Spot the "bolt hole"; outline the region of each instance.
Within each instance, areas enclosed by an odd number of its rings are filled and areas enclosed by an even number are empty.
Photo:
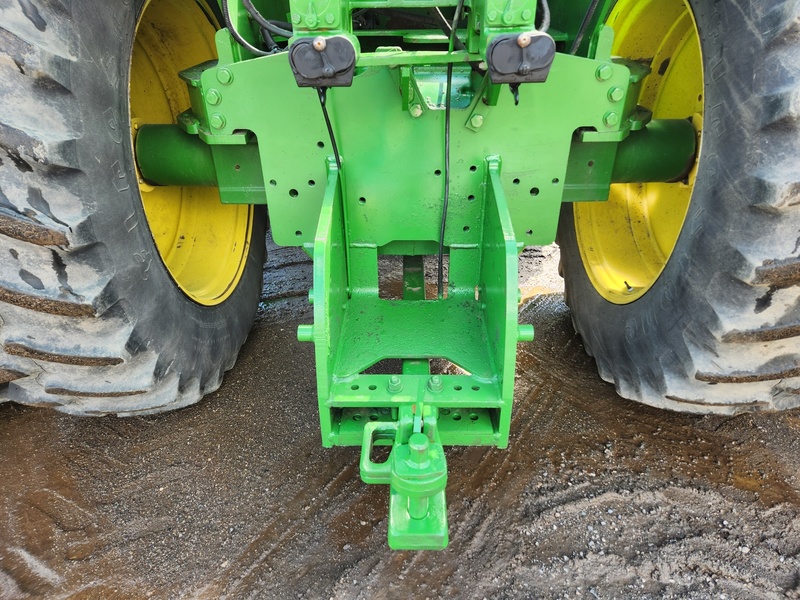
[[[520,179],[518,178],[513,179],[513,185],[519,185],[520,183]]]
[[[470,171],[472,172],[476,172],[477,170],[477,166],[473,165],[472,164],[469,168]]]
[[[533,232],[533,230],[532,229],[528,229],[527,231],[526,229],[526,235],[531,236],[532,236]]]
[[[355,390],[354,391],[359,389],[359,385],[358,384],[355,384],[351,385],[351,390]]]
[[[235,170],[239,171],[241,168],[239,164],[236,164],[234,167]]]
[[[269,182],[270,186],[274,187],[278,185],[277,184],[276,180],[272,179]]]
[[[318,141],[317,143],[317,147],[320,148],[324,148],[325,146],[324,142],[322,141]]]
[[[465,232],[469,232],[470,228],[468,225],[466,225],[463,227],[463,231]]]
[[[558,179],[560,178],[553,178],[552,181],[553,184],[558,184],[560,180]]]
[[[354,416],[353,414],[352,420],[357,421],[361,421],[363,418],[364,417],[360,414],[355,414]]]
[[[302,236],[302,231],[300,230],[296,230],[295,233],[296,236],[298,237]]]
[[[445,415],[449,415],[451,411],[449,410],[451,409],[443,408],[440,410],[440,414]]]
[[[452,419],[455,421],[460,421],[462,417],[461,416],[460,414],[456,413],[455,412],[452,416]]]
[[[441,176],[441,170],[437,169],[434,171],[434,175],[437,176]]]
[[[533,196],[537,196],[539,193],[539,188],[535,187],[534,187],[530,189],[530,195]]]
[[[595,161],[591,160],[590,161],[589,160],[587,164],[588,166],[589,167],[593,167],[595,163],[593,162]]]
[[[455,391],[461,391],[463,389],[462,386],[458,385],[455,385],[454,388]]]
[[[472,386],[471,390],[472,389],[474,391],[479,391],[480,389],[480,387],[476,385],[477,386]]]
[[[293,188],[289,190],[289,193],[290,197],[294,198],[298,197],[299,193],[296,189]]]
[[[479,419],[479,415],[475,413],[470,413],[469,418],[472,421],[476,421]]]
[[[316,184],[315,180],[311,179],[313,180],[309,180],[308,183],[309,187],[312,187],[316,185]]]
[[[378,416],[377,414],[370,414],[369,416],[369,420],[372,421],[377,421],[379,417]]]
[[[364,197],[360,197],[358,201],[362,205],[366,203],[366,198]]]
[[[467,198],[468,201],[471,202],[475,200],[475,195],[470,194]]]
[[[375,391],[377,388],[377,386],[373,384],[371,385],[369,385],[368,388],[371,391]]]

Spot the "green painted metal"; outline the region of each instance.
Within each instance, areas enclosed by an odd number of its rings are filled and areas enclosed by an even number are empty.
[[[341,156],[341,168],[334,158],[316,90],[297,87],[285,53],[255,58],[235,44],[225,29],[216,34],[219,60],[184,70],[192,108],[176,118],[182,132],[144,126],[136,148],[143,176],[154,183],[219,185],[222,202],[267,203],[275,243],[301,246],[314,258],[312,301],[314,323],[298,327],[298,340],[314,343],[322,445],[360,446],[362,480],[390,485],[389,544],[394,548],[444,548],[448,539],[444,488],[447,476],[444,445],[508,446],[518,342],[533,340],[533,326],[518,323],[517,256],[524,246],[553,242],[562,201],[605,200],[610,182],[679,176],[695,147],[691,125],[655,122],[635,105],[646,68],[609,57],[613,32],[599,24],[613,2],[603,0],[577,56],[557,53],[546,82],[520,86],[518,107],[507,87],[492,84],[475,70],[493,36],[533,29],[537,1],[476,0],[469,3],[469,21],[462,35],[466,50],[445,51],[445,37],[435,30],[403,30],[353,31],[350,15],[357,8],[417,8],[455,6],[456,0],[290,0],[286,3],[255,2],[270,18],[290,18],[296,37],[343,35],[352,41],[357,53],[352,87],[328,89],[326,103]],[[448,267],[444,297],[426,293],[424,256],[437,254],[444,193],[444,109],[447,64],[454,64],[450,144],[450,199],[443,241]],[[402,255],[402,298],[386,298],[381,292],[379,256]],[[582,0],[554,20],[554,38],[568,44],[575,37],[577,16],[590,2]],[[245,39],[257,43],[257,31],[238,2],[231,2],[231,19]],[[430,374],[430,360],[437,358],[453,362],[455,374]],[[392,446],[387,462],[375,463],[371,457],[374,445]],[[385,360],[400,360],[398,372],[383,373],[375,366]]]

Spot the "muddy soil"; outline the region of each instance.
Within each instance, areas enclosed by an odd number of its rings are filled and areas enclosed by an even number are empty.
[[[310,284],[310,264],[301,252],[274,248],[266,274],[265,297],[254,331],[220,390],[193,407],[157,417],[79,418],[7,404],[0,406],[0,598],[178,598],[438,598],[800,598],[800,411],[712,418],[671,413],[626,402],[599,378],[571,327],[555,270],[556,248],[528,249],[523,258],[521,320],[536,326],[536,342],[520,345],[515,413],[509,449],[448,448],[450,547],[442,552],[391,552],[386,545],[387,488],[359,482],[357,448],[322,449],[319,443],[312,346],[295,342],[296,324],[311,321],[305,295]]]

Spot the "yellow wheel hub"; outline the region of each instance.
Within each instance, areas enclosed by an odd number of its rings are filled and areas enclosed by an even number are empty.
[[[233,292],[244,270],[251,240],[253,209],[248,205],[221,205],[217,188],[201,187],[154,187],[148,185],[140,179],[139,188],[148,225],[161,259],[175,282],[186,295],[199,304],[211,306],[221,303]],[[186,85],[177,74],[182,70],[216,57],[214,35],[216,27],[211,12],[204,10],[196,0],[151,0],[146,3],[138,22],[131,60],[130,91],[130,110],[132,133],[142,124],[173,124],[175,116],[190,107],[190,101]]]
[[[694,168],[686,181],[674,183],[612,184],[608,202],[579,203],[574,206],[574,220],[578,245],[585,269],[597,292],[608,301],[618,304],[630,303],[644,295],[658,279],[675,247],[689,207],[695,172]],[[685,0],[619,0],[607,22],[615,31],[613,54],[635,60],[649,59],[652,71],[643,84],[639,104],[651,110],[655,119],[682,119],[691,117],[698,134],[702,127],[703,97],[703,76],[700,43],[693,13]]]

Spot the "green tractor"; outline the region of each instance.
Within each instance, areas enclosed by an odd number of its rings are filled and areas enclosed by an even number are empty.
[[[0,9],[0,400],[53,408],[74,415],[142,415],[187,406],[218,387],[249,332],[260,300],[267,224],[277,245],[302,247],[313,259],[313,323],[299,326],[297,339],[314,344],[322,444],[361,446],[361,479],[390,485],[389,544],[398,549],[444,548],[447,542],[445,445],[508,445],[518,343],[533,340],[533,327],[518,323],[518,255],[526,246],[558,243],[571,317],[599,371],[626,398],[674,410],[725,413],[793,408],[800,402],[800,6],[786,0],[313,0],[3,0]],[[385,294],[378,263],[402,274],[402,292]],[[443,359],[454,365],[445,374],[431,372],[430,359]],[[378,463],[372,450],[390,445],[389,459]]]

